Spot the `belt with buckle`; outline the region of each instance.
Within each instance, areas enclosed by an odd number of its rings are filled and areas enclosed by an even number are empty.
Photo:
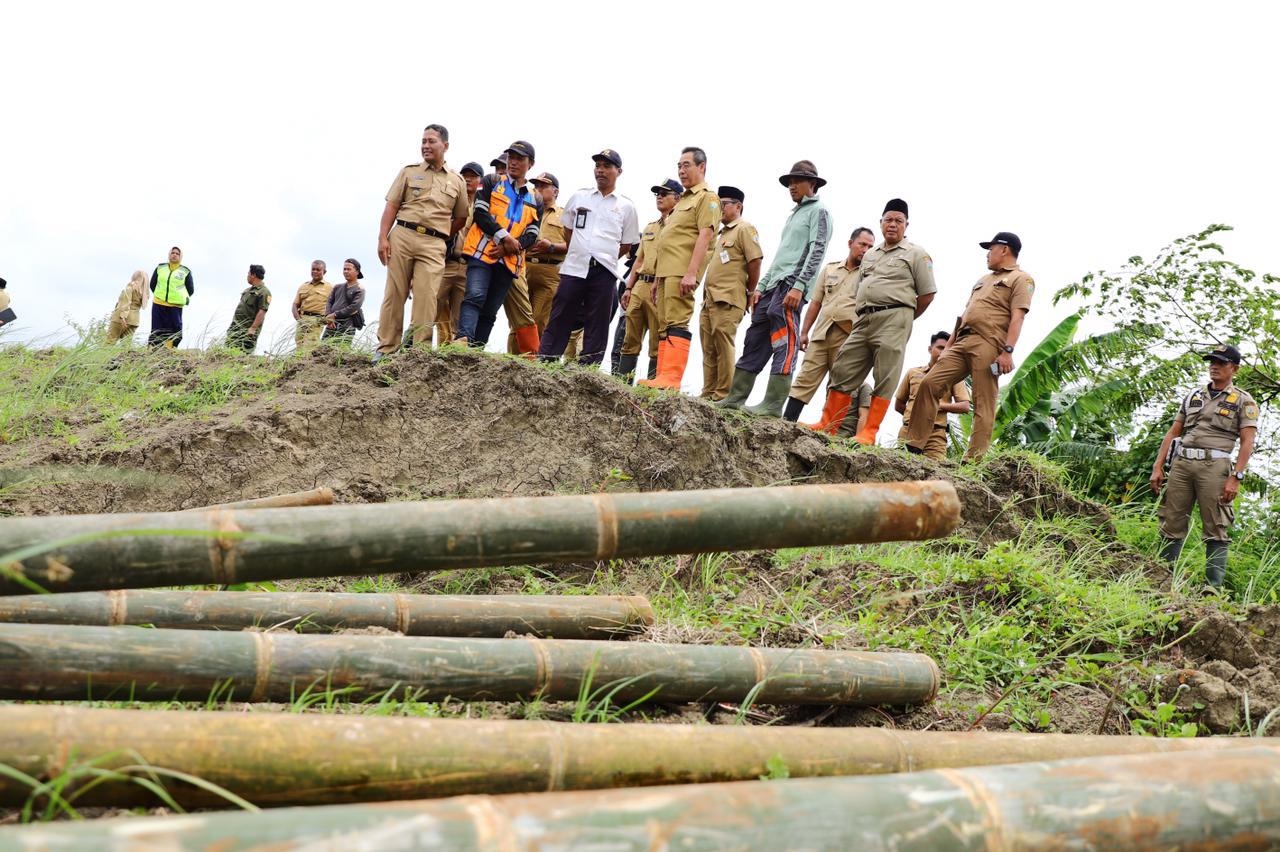
[[[1186,447],[1184,446],[1179,449],[1178,453],[1181,457],[1192,460],[1217,459],[1227,459],[1231,458],[1231,453],[1217,449]]]
[[[532,264],[553,265],[558,265],[563,262],[564,258],[552,258],[526,257],[527,261]]]
[[[322,312],[300,311],[300,314],[304,316],[321,317],[326,316],[326,314]]]
[[[886,305],[865,307],[856,311],[858,316],[864,316],[870,314],[888,310],[910,308],[914,309],[914,306],[898,304]]]
[[[435,229],[415,223],[397,219],[394,224],[422,234],[432,236],[448,242],[449,236]]]
[[[657,279],[652,275],[638,274],[638,282],[651,283]]]

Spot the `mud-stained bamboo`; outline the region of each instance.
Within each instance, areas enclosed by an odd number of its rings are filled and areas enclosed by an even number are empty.
[[[1280,752],[1273,748],[1241,748],[1201,754],[1173,753],[970,768],[856,778],[799,779],[599,791],[462,797],[397,803],[344,805],[274,811],[56,824],[0,830],[0,843],[21,849],[69,849],[85,843],[111,848],[260,850],[372,848],[406,850],[533,850],[586,848],[615,850],[838,849],[947,852],[955,850],[1103,849],[1109,850],[1200,849],[1273,849],[1280,843]]]
[[[761,683],[754,701],[769,704],[907,705],[928,703],[936,694],[940,674],[932,659],[921,654],[683,645],[578,640],[408,637],[392,635],[302,635],[293,633],[230,632],[0,623],[0,699],[197,700],[291,701],[309,690],[350,689],[352,697],[411,691],[423,700],[515,700],[540,696],[548,700],[577,700],[582,683],[617,685],[616,701],[639,699],[654,690],[659,701],[742,701]]]
[[[78,591],[182,585],[223,584],[292,578],[353,575],[674,554],[935,538],[950,533],[959,523],[959,502],[953,486],[943,480],[905,483],[824,485],[629,494],[345,505],[299,509],[212,510],[207,512],[0,518],[0,540],[8,552],[53,547],[10,563],[0,580],[0,594],[27,594],[32,590],[12,577],[16,571],[48,591]]]
[[[148,625],[160,628],[230,630],[276,627],[310,633],[373,628],[420,636],[501,637],[509,632],[566,639],[601,639],[638,633],[654,622],[649,600],[640,596],[462,595],[212,592],[115,590],[111,591],[0,597],[0,622],[103,626]]]
[[[212,505],[185,511],[207,511],[217,509],[256,509],[319,506],[333,505],[336,496],[330,487],[319,487],[308,491],[295,492]]]
[[[184,772],[215,784],[259,806],[333,804],[453,796],[754,780],[780,761],[792,777],[863,775],[1110,755],[1209,752],[1263,745],[1280,747],[1278,739],[1129,737],[899,731],[888,729],[683,725],[600,725],[526,721],[494,721],[257,713],[117,710],[40,706],[0,706],[0,763],[44,781],[55,778],[79,761],[106,769],[145,765]],[[119,807],[160,804],[145,788],[127,780],[97,784],[79,803]],[[167,792],[186,807],[220,807],[226,800],[189,784],[167,784]],[[15,806],[27,801],[31,787],[0,775],[0,805]]]

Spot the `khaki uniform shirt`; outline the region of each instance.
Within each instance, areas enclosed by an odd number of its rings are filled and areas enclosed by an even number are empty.
[[[251,326],[259,311],[267,310],[271,301],[271,293],[265,285],[255,287],[251,285],[243,291],[233,317],[232,327],[247,331]]]
[[[896,393],[896,399],[905,402],[905,409],[903,414],[904,424],[909,424],[913,407],[919,391],[920,385],[928,371],[928,367],[915,367],[909,369],[902,381]],[[966,384],[962,381],[954,384],[950,391],[951,400],[943,399],[943,403],[953,401],[966,403],[970,401],[970,397]],[[935,426],[945,427],[948,422],[947,412],[939,410],[935,419]]]
[[[855,318],[855,304],[861,272],[860,265],[848,270],[843,260],[826,264],[813,291],[813,304],[821,306],[811,331],[810,340],[819,341],[824,339],[828,330],[836,323],[852,323]]]
[[[1005,346],[1013,310],[1018,309],[1028,312],[1034,291],[1034,280],[1016,265],[984,275],[974,286],[961,319],[961,328],[968,328],[1001,349]]]
[[[688,266],[701,229],[706,228],[714,229],[720,224],[721,216],[719,197],[703,182],[685,191],[668,217],[662,231],[655,274],[658,278],[683,277],[688,271]],[[699,279],[704,275],[712,255],[710,244],[707,253],[696,275]]]
[[[917,297],[937,292],[931,258],[923,248],[904,239],[890,248],[882,244],[868,251],[861,262],[861,278],[856,299],[856,310],[868,307],[901,305],[915,309]]]
[[[462,177],[445,166],[438,169],[423,163],[406,166],[401,170],[389,188],[385,200],[400,205],[395,218],[434,229],[446,235],[451,233],[453,219],[467,218],[469,207],[465,182]]]
[[[117,319],[125,325],[137,326],[140,321],[140,311],[146,301],[147,287],[145,281],[140,288],[136,288],[132,284],[128,285],[122,290],[112,315],[112,319]]]
[[[637,275],[654,276],[660,247],[660,236],[664,228],[664,220],[658,219],[646,225],[642,232],[640,246],[637,258]]]
[[[329,283],[323,281],[316,285],[309,281],[300,285],[295,298],[295,302],[302,314],[316,314],[323,315],[333,286]]]
[[[0,290],[0,312],[8,308],[11,302],[11,298],[4,290]]]
[[[749,276],[748,264],[763,257],[757,231],[749,222],[740,219],[722,226],[711,247],[711,260],[705,283],[707,297],[713,301],[726,303],[741,309],[746,309],[748,295],[747,284]]]
[[[565,242],[565,230],[562,224],[563,207],[547,207],[545,211],[539,230],[539,239],[546,239],[553,244],[561,244]],[[538,263],[547,262],[554,264],[560,264],[564,259],[565,255],[551,252],[538,256]]]
[[[1259,412],[1258,405],[1248,393],[1231,384],[1221,391],[1214,391],[1211,385],[1207,384],[1192,391],[1184,400],[1174,420],[1183,424],[1182,442],[1184,446],[1191,448],[1214,449],[1228,452],[1232,451],[1242,429],[1256,426]]]

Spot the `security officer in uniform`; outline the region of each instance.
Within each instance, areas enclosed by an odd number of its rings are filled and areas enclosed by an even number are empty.
[[[328,267],[323,260],[315,260],[311,265],[311,279],[300,285],[292,304],[292,313],[296,322],[295,339],[295,347],[298,352],[311,347],[321,340],[325,326],[326,307],[333,285],[323,279]]]
[[[965,309],[943,354],[925,379],[915,406],[915,417],[907,438],[907,450],[922,454],[931,438],[938,400],[958,382],[971,376],[974,396],[974,416],[970,444],[964,459],[973,460],[981,458],[989,447],[994,424],[998,390],[997,372],[1002,375],[1013,371],[1012,356],[1034,293],[1034,280],[1017,265],[1022,244],[1017,234],[1000,232],[990,241],[978,243],[987,251],[988,272],[974,285]]]
[[[619,303],[625,312],[626,329],[619,362],[615,373],[630,383],[636,370],[641,347],[647,333],[648,337],[648,379],[656,377],[658,345],[660,331],[658,310],[652,296],[661,233],[668,217],[683,193],[683,186],[676,179],[670,179],[651,187],[660,217],[646,225],[642,231],[640,244]]]
[[[1182,551],[1193,503],[1199,507],[1206,550],[1206,580],[1211,587],[1220,587],[1225,577],[1231,525],[1234,519],[1233,505],[1256,441],[1259,408],[1252,396],[1232,383],[1242,359],[1236,346],[1220,345],[1202,357],[1209,362],[1209,383],[1190,392],[1181,403],[1173,423],[1163,439],[1149,480],[1153,491],[1158,491],[1164,479],[1163,463],[1172,450],[1174,454],[1160,511],[1161,556],[1173,566]],[[1238,439],[1241,447],[1233,464],[1231,453]]]
[[[254,351],[272,297],[268,288],[264,284],[265,270],[262,265],[254,264],[249,267],[246,279],[248,285],[242,293],[226,335],[226,346],[250,353]]]
[[[868,227],[858,227],[852,233],[848,242],[849,253],[843,261],[834,261],[826,266],[814,288],[813,298],[802,325],[798,346],[805,354],[801,367],[792,385],[783,415],[786,420],[796,422],[805,406],[812,398],[823,379],[827,376],[837,353],[850,333],[855,317],[854,308],[862,258],[874,246],[874,235]],[[860,400],[860,408],[869,407],[870,387],[864,384],[868,396],[865,401]]]
[[[696,291],[710,259],[710,247],[721,218],[719,197],[711,192],[705,181],[707,160],[705,150],[691,146],[683,149],[677,165],[680,182],[685,190],[666,222],[662,232],[651,295],[658,307],[660,330],[658,374],[654,380],[641,380],[638,384],[650,387],[678,390],[688,361],[692,336],[689,327],[692,320]]]
[[[555,175],[544,172],[530,180],[541,195],[543,203],[543,216],[539,229],[539,239],[531,246],[526,255],[526,278],[534,322],[540,335],[544,332],[551,313],[552,302],[559,285],[560,265],[563,261],[568,247],[561,219],[563,208],[556,206],[559,190],[559,182]],[[509,336],[509,351],[517,352],[515,333],[513,329]]]
[[[896,197],[885,205],[880,224],[884,242],[864,255],[855,308],[856,320],[852,331],[838,353],[832,368],[823,418],[813,428],[830,433],[853,434],[854,425],[847,416],[852,399],[851,394],[874,368],[873,397],[866,422],[858,426],[854,441],[866,445],[873,444],[901,375],[905,350],[914,320],[928,308],[936,292],[931,258],[924,248],[905,240],[908,224],[908,204]]]
[[[704,380],[700,398],[711,401],[723,400],[728,393],[734,374],[736,332],[747,308],[747,302],[758,284],[763,253],[756,228],[741,218],[746,194],[736,187],[722,185],[718,190],[722,211],[722,222],[711,253],[711,262],[706,275],[700,321],[700,338],[702,351]]]
[[[464,180],[467,196],[467,215],[463,228],[451,238],[440,289],[438,295],[435,327],[437,345],[452,343],[459,312],[465,293],[467,262],[461,251],[463,238],[473,222],[471,209],[484,174],[483,168],[477,162],[469,162],[460,169],[460,175]]]
[[[929,361],[926,366],[909,368],[895,395],[895,410],[905,418],[898,437],[899,445],[906,445],[914,412],[924,410],[916,405],[926,376],[938,362],[951,339],[952,335],[944,330],[931,335],[929,347]],[[967,413],[970,409],[970,395],[962,378],[952,385],[946,393],[947,401],[937,400],[936,405],[937,411],[932,428],[923,447],[923,455],[940,460],[946,456],[948,440],[948,413]]]
[[[378,258],[388,271],[378,330],[379,338],[375,361],[393,353],[402,345],[405,303],[413,291],[411,323],[414,344],[430,344],[446,257],[451,238],[462,229],[468,215],[466,186],[461,176],[447,168],[444,158],[449,146],[447,128],[432,123],[424,129],[421,142],[422,162],[401,168],[388,191],[379,229]]]
[[[194,278],[190,269],[181,263],[183,251],[174,245],[170,250],[168,263],[159,264],[152,274],[149,285],[152,294],[151,329],[147,345],[175,348],[182,339],[183,329],[183,309],[194,294]]]

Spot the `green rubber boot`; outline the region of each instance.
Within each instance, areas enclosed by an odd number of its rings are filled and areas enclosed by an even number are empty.
[[[764,399],[757,405],[745,407],[743,410],[752,415],[763,416],[780,417],[792,383],[792,375],[774,375],[770,374]]]
[[[754,387],[757,375],[741,369],[735,369],[733,380],[727,397],[713,404],[718,407],[728,409],[742,410],[746,401]]]
[[[1206,544],[1206,579],[1209,585],[1215,588],[1221,587],[1224,581],[1226,572],[1229,543],[1225,541],[1209,540]]]
[[[634,380],[634,376],[638,361],[638,355],[632,355],[622,354],[619,358],[614,370],[614,375],[622,379],[628,384],[633,384]]]
[[[1183,548],[1184,543],[1184,539],[1177,539],[1165,538],[1160,551],[1160,558],[1167,562],[1172,567],[1177,561]]]

